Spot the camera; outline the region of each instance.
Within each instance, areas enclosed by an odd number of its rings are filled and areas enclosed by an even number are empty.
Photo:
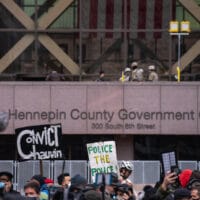
[[[180,182],[179,181],[178,176],[181,172],[181,170],[177,167],[179,166],[174,165],[176,166],[171,166],[171,172],[177,174],[174,176],[177,176],[176,181],[171,185],[173,189],[174,188],[175,189],[179,187],[180,186]]]
[[[129,192],[131,188],[125,184],[120,185],[122,186],[116,187],[118,188],[115,190],[120,191],[123,193],[129,194]]]
[[[176,166],[171,166],[171,172],[176,174],[177,177],[181,172],[181,170],[177,167],[179,166],[174,165]]]

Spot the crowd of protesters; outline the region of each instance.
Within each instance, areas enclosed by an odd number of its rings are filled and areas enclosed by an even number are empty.
[[[129,179],[129,177],[134,171],[132,163],[128,161],[123,161],[120,166],[119,174],[115,173],[109,173],[111,180],[108,184],[105,180],[104,174],[101,182],[88,184],[86,178],[78,174],[72,177],[71,178],[69,173],[63,173],[58,176],[56,185],[53,180],[39,175],[35,175],[28,180],[23,189],[23,194],[17,191],[13,190],[12,180],[13,176],[10,172],[0,172],[0,200],[26,200],[30,199],[41,200],[113,200],[183,200],[200,200],[200,171],[187,169],[178,172],[169,172],[162,176],[158,182],[153,185],[145,185],[142,191],[135,191],[134,184]]]

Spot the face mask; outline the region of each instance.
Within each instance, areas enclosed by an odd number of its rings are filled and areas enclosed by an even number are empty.
[[[30,195],[27,195],[27,197],[37,197],[37,195],[32,194],[28,194]]]

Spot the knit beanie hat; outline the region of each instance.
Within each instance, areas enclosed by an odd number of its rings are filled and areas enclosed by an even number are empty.
[[[102,198],[101,199],[101,194],[98,192],[94,190],[90,190],[84,193],[84,195],[85,199],[88,200],[101,200]]]
[[[185,188],[179,188],[175,190],[174,195],[174,200],[176,200],[181,199],[185,197],[186,198],[190,198],[191,197],[191,193],[190,190],[189,190]]]
[[[87,180],[79,174],[75,175],[73,178],[72,176],[71,183],[71,187],[83,189],[87,183]]]
[[[192,174],[192,170],[190,169],[186,169],[182,171],[179,175],[179,181],[182,187],[185,188],[189,182],[190,179]]]
[[[31,180],[35,180],[39,182],[40,186],[40,187],[45,184],[45,180],[46,178],[40,175],[34,175],[31,179]]]
[[[10,172],[6,171],[2,171],[1,173],[0,171],[0,176],[7,176],[7,178],[11,181],[13,177],[13,176]]]
[[[53,180],[49,178],[45,178],[44,180],[45,184],[53,184],[55,182]]]

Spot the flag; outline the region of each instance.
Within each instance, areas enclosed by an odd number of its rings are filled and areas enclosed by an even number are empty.
[[[114,32],[103,32],[99,33],[95,32],[86,33],[82,34],[86,37],[111,38],[117,38],[121,37],[122,29],[126,28],[131,33],[127,35],[132,39],[139,38],[143,39],[148,38],[160,38],[165,35],[169,35],[167,31],[160,31],[165,29],[168,30],[168,26],[169,22],[173,18],[175,9],[174,8],[175,4],[173,3],[175,0],[118,0],[79,0],[79,4],[81,1],[81,11],[82,15],[81,20],[83,30],[84,29],[90,29],[94,30],[99,29],[114,30]],[[153,31],[153,29],[161,29],[158,31]],[[123,17],[126,16],[126,18]]]

